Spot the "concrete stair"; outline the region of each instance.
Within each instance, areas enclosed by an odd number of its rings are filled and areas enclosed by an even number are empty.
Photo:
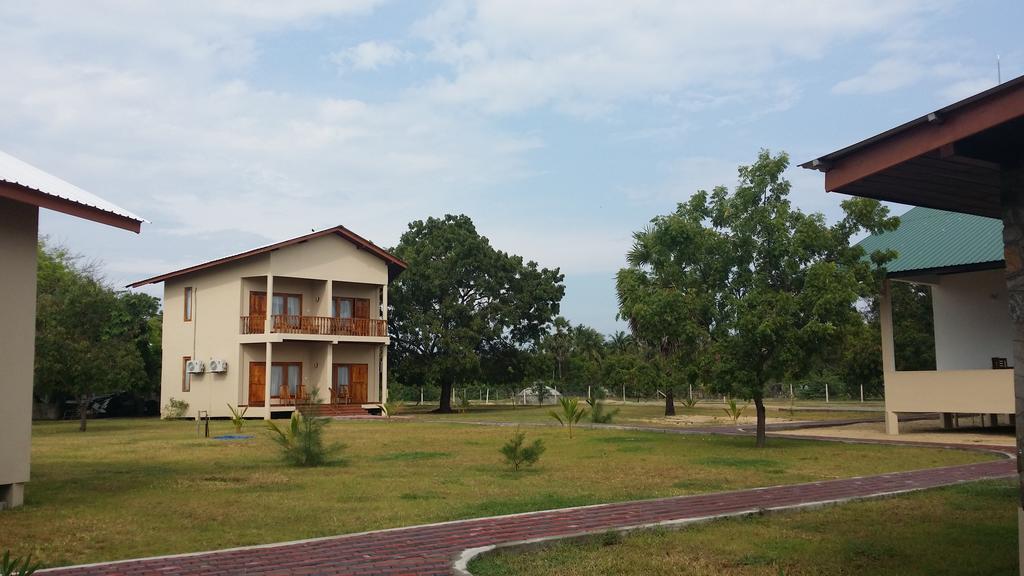
[[[315,405],[303,406],[299,410],[305,415],[310,415],[326,417],[366,417],[376,415],[370,410],[365,409],[359,404],[313,404]]]

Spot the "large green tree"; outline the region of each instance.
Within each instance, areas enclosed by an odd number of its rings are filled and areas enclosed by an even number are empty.
[[[893,255],[877,253],[868,262],[862,248],[849,244],[852,237],[863,230],[874,232],[894,229],[898,224],[879,203],[861,198],[843,201],[844,218],[829,227],[821,214],[805,214],[789,202],[790,183],[783,177],[789,157],[762,151],[754,164],[738,168],[739,183],[731,193],[725,186],[698,192],[671,214],[655,218],[649,228],[638,234],[629,258],[630,267],[619,272],[620,313],[629,320],[635,336],[679,355],[672,369],[687,365],[691,374],[704,374],[717,392],[754,401],[757,417],[757,446],[765,445],[765,397],[768,386],[805,375],[827,363],[839,360],[847,327],[863,321],[855,305],[878,291],[878,266]]]
[[[80,258],[59,247],[49,247],[41,241],[38,253],[38,285],[35,376],[34,389],[37,396],[59,399],[72,398],[78,402],[80,417],[80,430],[85,431],[90,402],[95,396],[120,391],[151,392],[159,381],[159,346],[153,342],[154,321],[158,316],[159,302],[148,295],[116,292],[104,283],[95,265],[82,263]]]
[[[451,412],[451,392],[456,382],[468,382],[480,374],[483,359],[489,354],[508,355],[510,347],[523,347],[538,340],[558,313],[559,303],[564,293],[563,278],[558,269],[547,269],[492,247],[487,238],[479,234],[470,218],[464,215],[413,221],[392,252],[410,265],[389,289],[389,330],[392,341],[392,367],[406,383],[435,383],[441,386],[440,412]]]
[[[634,234],[634,245],[627,255],[628,267],[618,271],[616,282],[620,317],[627,321],[634,339],[644,348],[655,352],[653,358],[659,376],[656,386],[665,390],[665,416],[675,415],[674,396],[676,388],[699,379],[701,360],[709,351],[713,330],[719,325],[721,289],[726,284],[735,262],[728,239],[720,230],[708,225],[709,207],[704,194],[697,194],[687,203],[680,204],[675,213],[655,218],[647,228]]]

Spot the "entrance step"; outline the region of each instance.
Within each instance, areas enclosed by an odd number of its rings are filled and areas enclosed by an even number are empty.
[[[374,408],[364,409],[360,404],[313,404],[315,405],[303,406],[298,409],[305,415],[311,415],[325,417],[361,417],[374,416],[380,414],[380,408]]]

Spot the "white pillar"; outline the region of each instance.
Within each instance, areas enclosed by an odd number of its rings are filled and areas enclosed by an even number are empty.
[[[326,307],[322,307],[322,309],[326,310],[326,315],[330,316],[332,314],[333,302],[333,288],[334,280],[327,280],[326,283],[325,297],[327,301],[326,303]],[[337,314],[336,310],[333,314]]]
[[[270,421],[271,415],[270,402],[271,392],[272,370],[272,356],[273,346],[271,342],[267,342],[265,345],[265,356],[264,397],[265,419]]]
[[[891,287],[889,279],[884,279],[882,287],[879,305],[883,374],[894,372],[896,371],[893,331],[893,324],[891,294]]]
[[[884,279],[879,297],[879,306],[883,378],[883,391],[892,382],[895,371],[895,360],[891,292],[890,280]],[[896,435],[899,433],[898,419],[896,413],[886,410],[886,434]],[[884,394],[886,403],[888,403],[888,394]]]
[[[387,364],[388,358],[388,349],[387,345],[381,345],[380,348],[381,359],[380,368],[380,380],[381,402],[385,404],[388,400],[388,387],[387,382],[388,368]]]
[[[264,332],[267,333],[271,332],[272,323],[273,301],[274,279],[273,275],[269,274],[267,276],[266,291],[266,312]],[[267,377],[268,379],[268,387],[269,385],[269,365],[268,367]]]
[[[319,400],[325,403],[331,403],[331,389],[334,384],[334,371],[333,354],[334,346],[333,342],[327,342],[327,351],[325,361],[325,368],[327,371],[327,377],[325,381],[327,385],[326,388],[320,391],[318,396]]]
[[[885,423],[886,433],[892,435],[899,435],[899,427],[898,414],[894,412],[886,411],[885,414]]]

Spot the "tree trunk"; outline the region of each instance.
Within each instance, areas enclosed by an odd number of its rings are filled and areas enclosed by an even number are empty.
[[[82,394],[79,398],[80,423],[79,428],[79,432],[85,432],[87,428],[87,422],[88,400],[88,396]]]
[[[668,389],[665,395],[665,416],[675,416],[676,414],[674,403],[674,394],[672,390]]]
[[[754,400],[756,411],[756,418],[757,422],[756,427],[756,445],[759,449],[765,447],[766,443],[766,409],[762,398],[758,396],[754,398]]]
[[[441,383],[441,393],[439,404],[439,408],[434,412],[439,413],[453,413],[451,402],[453,387],[453,382]]]

